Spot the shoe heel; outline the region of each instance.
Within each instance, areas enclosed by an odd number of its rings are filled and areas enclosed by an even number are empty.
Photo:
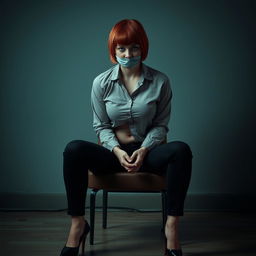
[[[86,236],[84,236],[82,240],[82,245],[81,243],[82,247],[82,256],[85,254],[85,246]]]
[[[86,224],[83,236],[81,239],[82,252],[82,256],[84,256],[85,252],[85,244],[87,236],[90,231],[90,227],[88,223],[86,221]]]

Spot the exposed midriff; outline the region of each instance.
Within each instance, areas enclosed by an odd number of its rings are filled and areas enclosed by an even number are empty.
[[[132,135],[128,124],[125,124],[114,128],[114,131],[117,138],[119,142],[123,144],[127,144],[135,141],[135,139],[133,135]]]

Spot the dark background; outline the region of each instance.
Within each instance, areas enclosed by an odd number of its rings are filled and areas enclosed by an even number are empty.
[[[0,190],[2,195],[8,193],[14,195],[65,194],[62,172],[62,153],[65,146],[72,139],[83,139],[96,143],[96,137],[92,125],[92,113],[90,105],[90,94],[93,78],[112,66],[108,56],[107,43],[108,35],[112,27],[119,21],[126,18],[137,19],[143,24],[150,40],[150,49],[146,64],[167,74],[170,78],[173,92],[172,111],[168,140],[183,140],[189,144],[193,152],[193,174],[188,195],[221,195],[244,196],[255,195],[256,167],[256,148],[255,97],[256,93],[255,60],[256,31],[255,20],[255,1],[249,0],[233,1],[223,0],[207,1],[203,0],[137,1],[60,1],[56,0],[44,1],[1,1],[0,103],[1,118],[0,135],[0,169],[1,173]]]

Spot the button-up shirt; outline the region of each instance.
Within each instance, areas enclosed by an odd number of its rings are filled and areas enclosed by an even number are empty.
[[[142,70],[140,78],[134,91],[130,95],[124,84],[120,80],[120,68],[119,64],[115,65],[106,71],[98,75],[93,82],[91,96],[91,102],[93,113],[93,126],[95,131],[103,146],[111,151],[116,146],[120,146],[119,142],[114,132],[113,128],[126,124],[128,124],[131,133],[134,137],[136,142],[142,142],[141,147],[145,147],[151,149],[165,140],[168,130],[168,124],[170,117],[172,92],[169,79],[166,75],[142,63]]]

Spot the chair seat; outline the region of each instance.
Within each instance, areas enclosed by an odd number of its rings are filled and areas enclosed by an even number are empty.
[[[92,189],[101,189],[109,191],[128,192],[135,192],[152,191],[152,192],[156,191],[158,192],[162,190],[166,189],[166,185],[165,176],[162,176],[150,173],[144,172],[129,173],[123,172],[119,172],[111,174],[103,175],[94,175],[89,169],[89,182],[88,187]]]

